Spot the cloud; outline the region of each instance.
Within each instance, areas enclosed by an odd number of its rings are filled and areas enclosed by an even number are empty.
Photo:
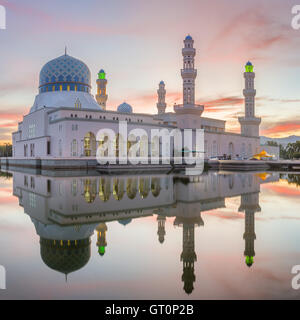
[[[196,102],[205,106],[205,111],[208,112],[230,111],[236,111],[236,107],[234,106],[240,106],[244,103],[244,99],[240,97],[236,96],[225,96],[221,97],[204,101],[200,101]]]
[[[240,61],[242,58],[256,61],[260,60],[265,61],[273,61],[282,57],[279,50],[285,51],[287,47],[297,43],[297,38],[291,32],[290,26],[282,23],[277,19],[266,13],[266,8],[260,5],[253,5],[251,9],[248,8],[242,12],[233,15],[227,23],[220,24],[221,31],[213,38],[204,55],[204,59],[210,61],[215,61],[219,63],[222,61]],[[278,49],[277,55],[270,55],[270,50]],[[283,9],[274,5],[273,11],[275,12]]]
[[[221,219],[229,220],[233,220],[244,219],[245,217],[243,213],[232,211],[225,211],[226,209],[224,210],[216,210],[203,212],[200,214],[205,215],[214,216]]]
[[[300,120],[296,120],[290,119],[291,120],[286,120],[275,122],[263,122],[261,133],[264,135],[283,134],[283,133],[288,134],[295,134],[295,132],[300,131]]]

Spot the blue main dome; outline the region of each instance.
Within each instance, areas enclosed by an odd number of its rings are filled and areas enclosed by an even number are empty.
[[[124,102],[124,103],[119,106],[117,110],[118,112],[123,113],[132,113],[133,111],[132,107],[128,104]]]
[[[42,69],[40,73],[40,93],[44,92],[57,91],[77,91],[90,92],[91,86],[91,73],[89,69],[85,63],[66,54],[47,63]]]

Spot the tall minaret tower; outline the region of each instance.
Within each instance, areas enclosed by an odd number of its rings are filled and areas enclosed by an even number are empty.
[[[106,90],[107,82],[106,75],[103,69],[101,69],[98,74],[97,85],[97,93],[96,97],[97,103],[101,106],[103,110],[106,110],[106,103],[108,99],[108,95],[106,94]]]
[[[183,81],[183,105],[195,105],[195,80],[197,76],[197,71],[195,68],[194,59],[195,61],[196,51],[194,47],[194,41],[189,34],[184,41],[184,48],[182,49],[183,61],[183,69],[181,70],[181,74]]]
[[[181,115],[180,119],[184,120],[188,125],[183,128],[193,128],[194,120],[196,115],[200,117],[204,110],[204,105],[195,105],[195,80],[197,76],[197,71],[195,68],[195,62],[196,50],[194,47],[194,41],[189,34],[184,41],[184,48],[182,49],[183,61],[183,69],[181,69],[181,74],[183,81],[183,105],[174,105],[174,110],[176,114]],[[181,123],[183,121],[178,121]]]
[[[245,116],[238,118],[241,126],[241,134],[244,136],[255,137],[259,137],[259,127],[261,122],[261,118],[255,117],[255,101],[256,91],[254,87],[254,82],[255,74],[253,71],[253,66],[251,62],[248,62],[245,67],[245,71],[244,75],[245,81],[245,88],[243,92],[245,99]]]
[[[246,258],[246,266],[251,267],[254,262],[255,251],[254,248],[254,242],[256,238],[255,229],[255,213],[261,211],[259,204],[259,192],[255,192],[253,193],[245,194],[241,196],[241,205],[239,209],[240,212],[245,212],[245,231],[243,237],[245,241],[245,248],[244,255]]]
[[[166,95],[165,84],[162,80],[159,85],[159,88],[157,92],[158,94],[158,102],[157,104],[158,114],[164,114],[167,106],[165,101]]]

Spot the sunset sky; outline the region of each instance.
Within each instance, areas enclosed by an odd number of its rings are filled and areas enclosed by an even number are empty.
[[[113,0],[109,1],[97,0],[74,1],[66,0],[39,1],[35,0],[0,0],[0,4],[5,6],[7,11],[7,30],[0,30],[0,142],[11,141],[11,132],[15,131],[18,123],[29,110],[38,91],[39,72],[43,65],[50,60],[64,54],[64,49],[67,44],[68,54],[86,62],[92,73],[93,94],[95,94],[97,72],[102,68],[106,71],[108,80],[108,109],[116,110],[117,106],[125,101],[133,106],[134,112],[155,113],[158,83],[163,79],[166,83],[168,111],[172,111],[174,102],[180,103],[182,98],[182,81],[180,75],[182,64],[181,50],[184,37],[190,33],[194,39],[197,51],[196,64],[198,75],[196,82],[196,102],[205,104],[205,111],[203,116],[227,120],[227,129],[238,133],[240,129],[236,118],[243,113],[243,99],[242,92],[244,85],[243,73],[245,64],[249,59],[255,66],[257,91],[256,112],[262,119],[261,134],[273,137],[282,137],[295,134],[300,136],[300,30],[293,30],[291,26],[292,8],[298,2],[287,0],[213,0],[208,1],[192,0]]]

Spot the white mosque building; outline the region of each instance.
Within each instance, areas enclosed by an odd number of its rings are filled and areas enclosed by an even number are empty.
[[[174,112],[165,113],[167,105],[165,101],[166,93],[164,81],[160,82],[158,92],[157,114],[135,113],[132,107],[125,102],[118,107],[116,111],[107,110],[106,106],[108,98],[106,89],[107,81],[105,71],[99,70],[97,82],[97,94],[94,98],[91,92],[91,72],[85,63],[66,54],[47,63],[40,72],[40,79],[39,92],[30,111],[18,125],[18,130],[12,134],[13,146],[13,158],[18,159],[34,159],[91,158],[96,156],[97,147],[103,141],[96,141],[97,133],[102,128],[112,129],[118,135],[119,121],[127,121],[128,131],[137,128],[143,128],[151,138],[151,129],[166,129],[170,131],[174,129],[204,129],[205,143],[205,159],[225,155],[233,159],[237,157],[247,158],[258,152],[260,147],[259,130],[261,119],[255,116],[255,98],[254,77],[253,66],[249,61],[246,65],[244,74],[245,82],[245,88],[243,93],[245,97],[245,116],[239,119],[241,127],[241,134],[227,132],[225,128],[225,121],[202,117],[204,106],[195,104],[195,81],[197,74],[195,67],[195,54],[194,41],[191,36],[187,36],[184,41],[183,56],[183,67],[181,74],[183,81],[183,105],[174,105]]]

